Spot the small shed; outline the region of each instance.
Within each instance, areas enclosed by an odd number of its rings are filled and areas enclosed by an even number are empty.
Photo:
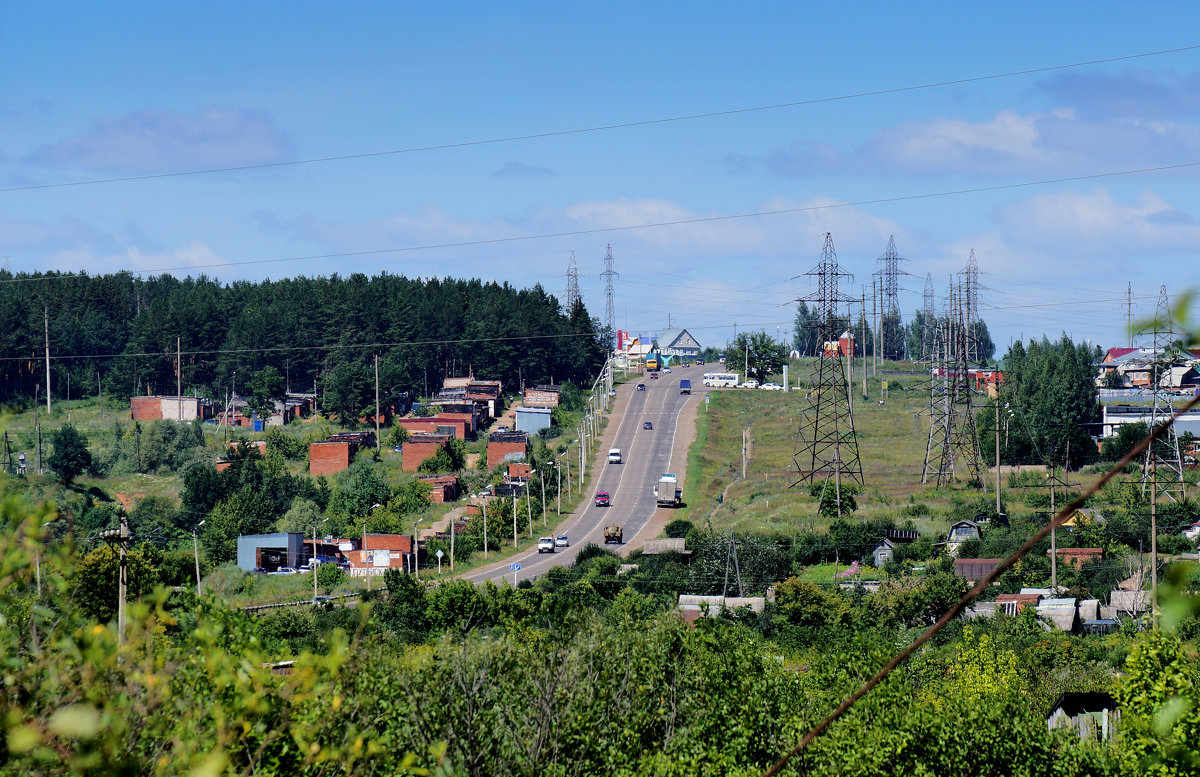
[[[1115,700],[1110,694],[1102,692],[1069,692],[1061,695],[1055,702],[1047,718],[1047,724],[1050,731],[1058,728],[1070,728],[1075,730],[1081,740],[1107,741],[1114,737],[1120,718],[1120,712]]]
[[[877,544],[872,551],[873,563],[876,568],[881,568],[886,564],[893,559],[896,546],[895,542],[889,539],[884,539]]]
[[[552,424],[552,410],[548,407],[516,407],[515,412],[515,430],[534,434],[545,428],[549,428]]]
[[[991,573],[1004,559],[992,558],[990,559],[955,559],[953,563],[954,567],[954,574],[965,579],[970,583],[976,582]]]
[[[980,526],[977,522],[963,519],[956,522],[950,526],[946,541],[947,552],[951,555],[956,554],[959,547],[968,540],[981,538]]]
[[[1039,603],[1037,613],[1040,618],[1059,630],[1069,632],[1074,632],[1078,617],[1077,604],[1075,598],[1048,598]]]

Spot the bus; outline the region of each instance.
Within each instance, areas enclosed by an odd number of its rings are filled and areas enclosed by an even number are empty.
[[[707,387],[736,387],[739,383],[739,375],[736,373],[720,373],[714,372],[703,374],[703,385]]]

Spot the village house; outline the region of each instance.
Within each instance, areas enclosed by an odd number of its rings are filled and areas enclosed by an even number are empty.
[[[139,421],[158,420],[196,421],[212,419],[214,411],[213,404],[208,400],[195,397],[179,396],[138,396],[130,398],[130,419]]]
[[[446,448],[452,436],[448,434],[418,433],[413,433],[402,447],[402,470],[410,472],[416,472],[422,463],[436,454],[438,450]]]
[[[489,437],[487,449],[487,466],[489,470],[494,468],[504,461],[523,461],[526,455],[528,443],[528,433],[518,431],[516,432],[502,432],[492,433]]]
[[[424,555],[423,548],[409,535],[385,534],[367,534],[361,539],[359,549],[346,553],[352,576],[382,576],[388,568],[409,569],[413,568],[413,547],[417,547],[418,559],[423,559]]]
[[[375,446],[375,435],[371,432],[342,432],[331,435],[324,441],[309,443],[309,473],[314,476],[335,474],[348,468],[359,450]]]

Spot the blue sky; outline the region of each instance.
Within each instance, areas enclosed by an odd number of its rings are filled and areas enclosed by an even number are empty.
[[[1152,314],[1160,284],[1174,293],[1199,285],[1200,167],[870,204],[859,203],[1200,162],[1200,50],[861,97],[853,95],[1200,45],[1200,6],[1189,4],[1010,3],[996,9],[950,4],[546,4],[163,4],[5,3],[0,14],[0,261],[13,270],[202,272],[226,280],[355,272],[472,277],[542,285],[562,298],[569,252],[575,252],[588,309],[604,313],[602,259],[609,242],[616,260],[616,324],[635,331],[686,325],[703,344],[723,344],[736,326],[786,334],[796,299],[815,291],[803,274],[818,262],[824,232],[831,231],[843,268],[855,275],[842,289],[857,298],[892,235],[907,262],[901,303],[906,318],[919,306],[927,272],[933,276],[940,306],[950,278],[974,249],[983,274],[982,313],[1003,353],[1011,338],[1067,333],[1108,346],[1124,344],[1125,289],[1132,283],[1136,316]],[[252,170],[61,187],[56,184],[449,145],[837,97],[848,99],[615,129]],[[787,214],[628,230],[633,225],[795,209]],[[609,229],[617,231],[435,248],[427,246]],[[354,251],[380,252],[364,256],[260,262]]]

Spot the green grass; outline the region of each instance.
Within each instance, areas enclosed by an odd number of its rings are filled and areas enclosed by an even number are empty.
[[[829,520],[817,515],[817,499],[809,495],[808,483],[800,484],[794,460],[800,416],[807,400],[806,391],[770,392],[755,390],[713,390],[709,410],[699,413],[697,440],[689,454],[685,491],[690,521],[722,531],[809,531],[827,527]],[[922,387],[924,376],[913,364],[882,364],[877,378],[868,378],[869,398],[862,399],[861,367],[857,363],[852,395],[855,427],[865,484],[858,496],[856,518],[889,517],[900,523],[911,518],[921,532],[941,532],[953,507],[952,496],[974,498],[980,493],[959,483],[939,492],[920,483],[928,434],[928,394]],[[807,384],[811,360],[791,362],[790,375]],[[742,479],[740,454],[743,429],[749,429],[749,458],[746,477]],[[901,510],[911,502],[921,503],[929,509],[916,516],[902,515]],[[889,381],[889,393],[881,406],[880,381]]]

